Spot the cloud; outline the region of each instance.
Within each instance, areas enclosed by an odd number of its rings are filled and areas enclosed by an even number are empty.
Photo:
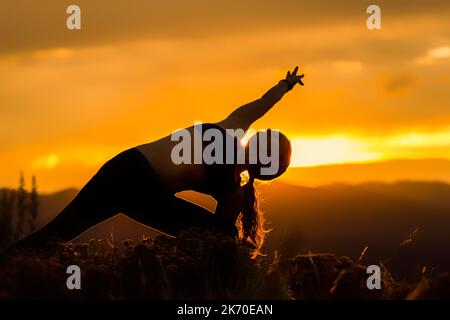
[[[403,73],[395,75],[389,77],[385,84],[384,88],[385,92],[391,94],[400,93],[404,92],[413,85],[415,81],[415,77],[412,75],[408,73]]]
[[[73,57],[74,51],[74,50],[66,48],[55,48],[51,49],[39,50],[32,52],[35,57],[35,58],[39,58],[62,59],[67,59]]]
[[[434,63],[438,60],[445,59],[450,57],[450,47],[446,46],[442,47],[440,47],[429,50],[425,56],[417,58],[416,63],[420,65],[430,65]]]
[[[340,60],[342,61],[337,61],[333,63],[333,66],[336,72],[342,73],[345,74],[354,73],[358,73],[363,70],[364,66],[362,62],[358,61],[344,60]]]

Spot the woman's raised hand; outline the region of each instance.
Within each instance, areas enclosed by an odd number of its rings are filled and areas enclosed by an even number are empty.
[[[289,86],[289,89],[291,89],[298,83],[303,86],[304,84],[302,81],[304,74],[298,75],[297,74],[299,68],[300,67],[296,66],[292,73],[289,71],[288,71],[285,79],[284,80],[288,82]]]

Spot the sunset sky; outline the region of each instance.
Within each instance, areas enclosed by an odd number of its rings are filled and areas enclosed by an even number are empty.
[[[219,122],[237,107],[258,98],[285,75],[287,70],[299,64],[306,85],[291,92],[265,117],[256,123],[254,129],[271,127],[283,131],[292,139],[294,150],[293,165],[306,167],[339,163],[372,162],[396,159],[450,159],[450,1],[375,1],[381,8],[382,30],[368,30],[366,25],[368,1],[308,1],[256,0],[234,1],[181,0],[161,1],[131,0],[125,1],[88,0],[84,1],[17,0],[0,2],[0,187],[15,187],[22,169],[27,177],[36,174],[41,191],[49,192],[69,187],[81,187],[104,162],[122,150],[168,135],[175,129],[190,126],[194,121]],[[66,7],[77,3],[81,9],[81,30],[66,30]]]

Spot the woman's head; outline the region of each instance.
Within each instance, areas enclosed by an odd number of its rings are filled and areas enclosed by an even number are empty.
[[[259,132],[251,137],[246,146],[247,164],[245,167],[249,174],[249,181],[243,186],[244,196],[243,208],[238,219],[238,224],[240,231],[240,235],[243,239],[250,240],[255,247],[254,254],[256,257],[264,241],[266,232],[264,229],[264,217],[258,205],[258,195],[254,185],[254,179],[265,180],[271,180],[279,176],[285,172],[290,164],[291,152],[291,145],[287,137],[279,131],[269,130]]]
[[[276,178],[283,174],[287,169],[290,163],[292,150],[290,141],[284,134],[279,131],[269,129],[264,131],[259,131],[250,138],[245,148],[246,150],[247,170],[252,178],[262,180],[271,180]]]

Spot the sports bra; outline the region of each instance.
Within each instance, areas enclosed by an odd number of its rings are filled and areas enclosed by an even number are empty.
[[[210,163],[212,159],[208,161],[205,161],[205,148],[209,145],[215,142],[216,136],[211,139],[213,141],[206,141],[202,139],[203,160],[202,164],[204,168],[204,181],[202,187],[205,191],[211,195],[217,200],[234,191],[240,187],[240,173],[237,169],[237,156],[238,152],[243,152],[241,143],[236,137],[230,134],[223,128],[218,125],[209,123],[204,123],[193,128],[196,130],[202,130],[202,134],[205,134],[206,130],[215,129],[215,133],[220,132],[220,135],[222,143],[216,145],[221,146],[221,154],[217,155],[215,152],[216,148],[211,149],[207,154],[210,154],[215,159],[214,163]],[[227,154],[235,156],[231,159],[227,159]]]

